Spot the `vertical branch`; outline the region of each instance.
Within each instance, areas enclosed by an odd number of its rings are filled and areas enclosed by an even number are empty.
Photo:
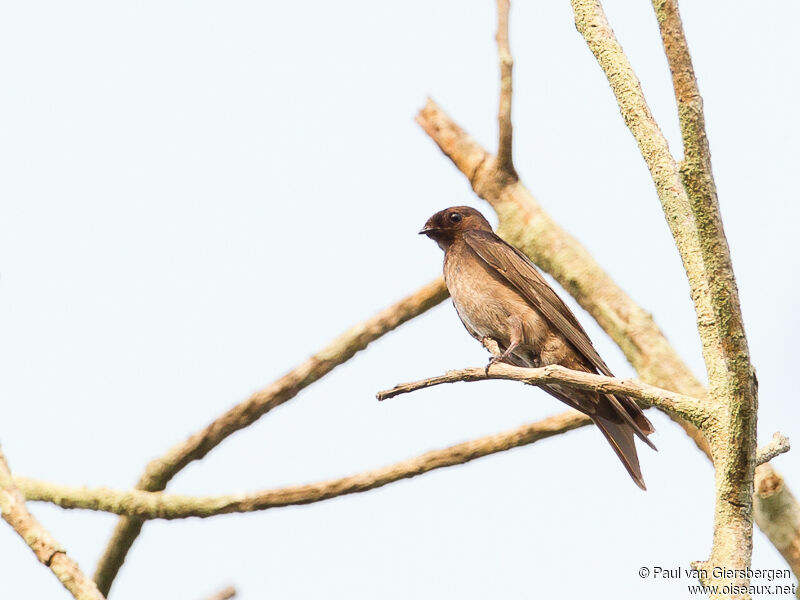
[[[684,158],[680,165],[687,191],[691,199],[702,200],[702,205],[713,212],[717,202],[716,188],[712,173],[710,151],[705,128],[703,105],[676,0],[653,0],[662,40],[672,76],[674,92],[678,108],[678,113],[684,152]]]
[[[725,404],[723,429],[726,434],[722,444],[725,458],[718,467],[719,487],[729,502],[717,506],[718,518],[715,528],[720,529],[723,520],[741,529],[739,542],[749,545],[745,548],[730,547],[732,540],[715,545],[710,561],[731,561],[743,550],[749,554],[752,549],[752,505],[742,499],[752,498],[755,463],[754,455],[757,420],[757,383],[751,365],[736,282],[729,249],[723,227],[712,169],[702,101],[679,11],[677,0],[652,0],[672,77],[685,156],[679,165],[680,175],[690,202],[707,274],[715,320],[716,334],[713,340],[716,352],[725,369],[713,378],[709,370],[711,398]]]
[[[3,519],[24,539],[41,563],[50,568],[69,592],[78,600],[103,600],[103,596],[93,581],[84,575],[77,564],[67,556],[66,552],[51,535],[27,510],[24,497],[15,485],[4,455],[0,449],[0,511]]]
[[[650,171],[690,283],[709,381],[709,401],[715,410],[717,421],[711,431],[711,445],[715,468],[716,493],[714,539],[709,565],[737,569],[749,568],[752,551],[752,500],[756,442],[756,383],[752,373],[735,280],[710,171],[710,160],[702,122],[702,108],[675,2],[655,0],[656,10],[670,41],[669,58],[682,108],[681,116],[687,159],[680,170],[671,154],[666,141],[647,105],[638,80],[597,0],[572,0],[576,25],[607,76],[625,121],[637,142]],[[739,578],[736,583],[746,583],[746,578]]]
[[[702,101],[696,79],[676,0],[654,0],[653,4],[657,15],[661,35],[672,76],[683,142],[684,158],[679,165],[679,173],[695,223],[701,253],[707,275],[710,298],[715,316],[716,340],[724,345],[715,352],[720,360],[719,369],[724,372],[741,370],[744,374],[745,387],[749,385],[750,366],[737,289],[728,246],[724,233],[711,166],[710,151],[706,133]]]
[[[509,16],[510,4],[509,0],[497,0],[497,14],[498,18],[496,38],[498,49],[500,72],[500,91],[498,117],[498,124],[499,134],[498,138],[497,167],[504,172],[516,176],[513,164],[512,145],[513,138],[511,117],[512,95],[512,76],[513,60],[509,43]]]

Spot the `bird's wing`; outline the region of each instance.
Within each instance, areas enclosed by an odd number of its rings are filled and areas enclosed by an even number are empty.
[[[558,331],[564,336],[575,349],[580,354],[598,371],[613,378],[613,374],[594,348],[588,336],[574,315],[525,255],[490,231],[480,230],[469,230],[464,232],[464,239],[472,250],[483,260],[500,274]],[[598,412],[590,412],[594,419],[604,418],[607,426],[601,428],[634,478],[642,486],[640,473],[637,480],[638,461],[629,461],[622,456],[628,453],[620,444],[616,430],[612,428],[613,423],[621,420],[627,423],[641,440],[656,449],[646,436],[655,430],[634,401],[626,397],[604,394],[615,416],[610,420]],[[574,402],[565,400],[568,396],[548,385],[546,391],[579,410],[587,411]]]
[[[472,250],[483,260],[503,276],[556,330],[560,332],[581,355],[602,374],[609,376],[613,374],[594,348],[588,336],[574,315],[543,277],[527,256],[490,231],[478,230],[469,230],[464,232],[464,239]]]

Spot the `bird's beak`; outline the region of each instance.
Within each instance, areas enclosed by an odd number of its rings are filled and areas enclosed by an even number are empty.
[[[427,235],[431,233],[439,231],[440,229],[436,227],[431,227],[427,226],[418,232],[418,234],[422,234]]]

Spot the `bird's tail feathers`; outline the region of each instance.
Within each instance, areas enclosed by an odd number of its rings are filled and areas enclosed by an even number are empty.
[[[634,400],[628,397],[622,396],[624,397],[617,396],[624,408],[633,419],[639,428],[645,435],[649,435],[655,432],[655,429],[650,421],[644,414],[642,410]]]
[[[654,450],[657,450],[654,444],[649,440],[647,436],[655,431],[653,426],[634,401],[626,397],[606,394],[605,397],[613,408],[615,413],[621,417],[631,428],[636,435],[645,443]]]
[[[590,416],[609,442],[633,480],[642,490],[646,490],[640,467],[634,439],[634,430],[627,422],[616,422],[608,418],[596,414]]]

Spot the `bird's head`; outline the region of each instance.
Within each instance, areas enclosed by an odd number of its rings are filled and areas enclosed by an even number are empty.
[[[492,231],[491,225],[480,212],[470,207],[464,206],[454,206],[438,212],[429,218],[424,227],[419,233],[427,236],[435,241],[444,249],[456,238],[468,230],[481,230]]]

